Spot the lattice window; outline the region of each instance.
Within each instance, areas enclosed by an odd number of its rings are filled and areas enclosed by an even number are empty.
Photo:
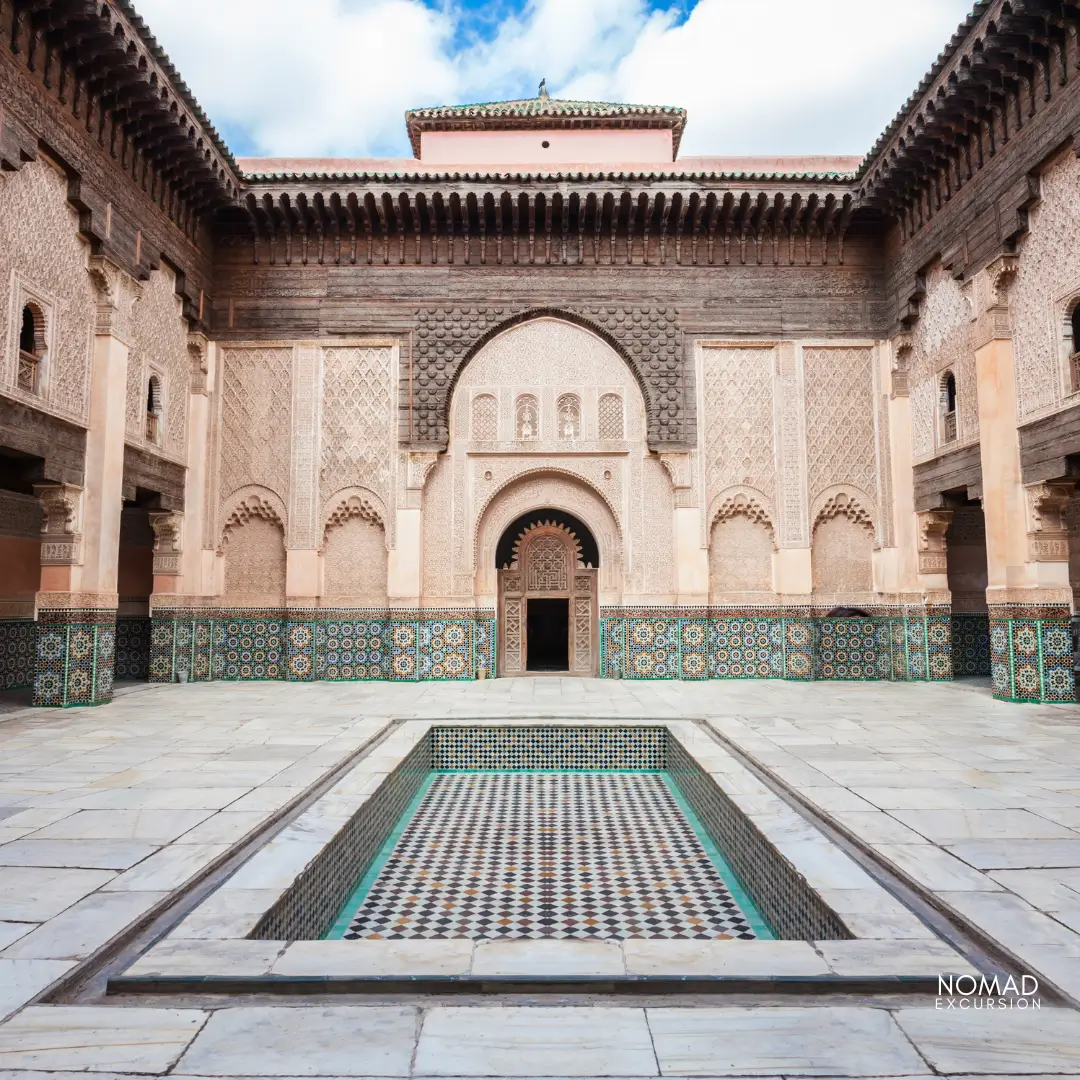
[[[473,399],[471,413],[471,439],[479,441],[495,441],[498,437],[498,401],[492,394],[481,394]]]
[[[162,434],[162,425],[161,421],[163,409],[162,386],[160,378],[156,375],[150,375],[147,384],[146,411],[146,424],[145,435],[147,442],[160,446]]]
[[[942,375],[939,383],[940,393],[940,404],[942,427],[942,442],[953,442],[957,436],[957,425],[956,408],[957,396],[955,375],[949,370]]]
[[[515,406],[515,438],[519,441],[531,441],[539,438],[539,401],[534,395],[522,395],[517,398]]]
[[[19,341],[18,383],[20,389],[35,394],[39,392],[41,369],[45,356],[47,345],[46,320],[45,312],[39,305],[31,301],[25,304],[22,311]]]
[[[1069,367],[1070,393],[1080,392],[1080,297],[1071,302],[1072,306],[1070,317],[1070,344]]]
[[[558,428],[559,438],[563,440],[575,440],[581,437],[581,408],[580,399],[574,394],[563,394],[557,400]]]
[[[625,426],[623,400],[619,394],[610,393],[602,395],[598,404],[598,419],[599,437],[602,439],[621,440],[625,438]]]
[[[527,586],[530,591],[565,591],[567,587],[567,550],[565,544],[555,536],[541,536],[530,545],[528,551],[528,565]]]

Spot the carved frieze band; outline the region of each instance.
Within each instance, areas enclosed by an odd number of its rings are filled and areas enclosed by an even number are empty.
[[[289,487],[288,548],[308,549],[318,547],[318,497],[319,485],[318,466],[319,456],[317,452],[319,400],[318,384],[319,370],[319,347],[306,345],[295,348],[293,360],[293,385],[291,459],[291,481]]]
[[[1066,562],[1069,558],[1068,526],[1064,516],[1075,486],[1072,482],[1034,484],[1026,487],[1028,521],[1028,557],[1030,562]]]

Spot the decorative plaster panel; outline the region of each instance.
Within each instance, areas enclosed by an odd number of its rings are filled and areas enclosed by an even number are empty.
[[[836,484],[852,484],[862,492],[873,495],[877,489],[872,348],[808,348],[804,348],[808,489],[811,505],[826,488]]]
[[[183,460],[186,449],[186,431],[190,362],[188,347],[188,325],[182,314],[182,302],[175,290],[176,276],[166,266],[152,272],[148,280],[142,283],[138,302],[133,306],[132,343],[128,361],[125,437],[127,442],[174,459]],[[164,374],[164,429],[160,448],[146,440],[147,383],[151,370]]]
[[[1019,418],[1025,422],[1047,414],[1064,404],[1067,388],[1065,365],[1069,352],[1076,350],[1068,330],[1068,311],[1080,295],[1080,251],[1072,240],[1080,228],[1080,161],[1071,149],[1055,161],[1042,176],[1041,199],[1029,212],[1029,231],[1020,242],[1017,274],[1009,292]]]
[[[222,351],[223,364],[220,447],[221,475],[219,489],[221,506],[242,487],[254,484],[267,488],[287,504],[290,472],[291,416],[293,349],[289,347],[232,347]]]
[[[7,291],[7,301],[0,310],[8,311],[8,323],[4,337],[3,381],[6,394],[81,424],[88,422],[90,365],[96,313],[96,293],[87,268],[88,247],[78,236],[78,215],[67,202],[68,186],[65,176],[42,159],[27,164],[16,173],[0,173],[0,289]],[[56,305],[51,313],[57,325],[48,332],[51,345],[47,367],[47,383],[43,398],[17,389],[18,333],[21,323],[18,292],[20,279],[48,293]]]
[[[912,330],[909,388],[914,459],[916,463],[928,460],[942,452],[975,442],[978,437],[977,388],[973,350],[970,343],[972,310],[965,288],[938,262],[926,274],[925,295],[919,306],[919,317]],[[955,375],[957,396],[957,437],[947,443],[943,441],[941,424],[937,421],[940,399],[940,379],[949,369]]]

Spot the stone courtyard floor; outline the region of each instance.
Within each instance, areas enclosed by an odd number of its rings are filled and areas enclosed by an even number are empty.
[[[1080,706],[1022,706],[995,702],[982,683],[941,684],[732,682],[678,683],[536,678],[461,684],[220,683],[129,688],[110,705],[84,710],[29,710],[0,716],[0,1018],[0,1080],[41,1080],[69,1073],[193,1076],[874,1076],[1080,1076]],[[939,1010],[933,998],[691,997],[412,996],[311,998],[87,999],[50,1004],[32,1003],[313,786],[391,718],[692,718],[707,721],[726,745],[879,859],[924,897],[994,944],[1016,970],[1039,976],[1051,999],[1038,1010]]]

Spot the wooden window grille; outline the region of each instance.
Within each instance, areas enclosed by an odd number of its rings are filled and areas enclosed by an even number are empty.
[[[154,445],[160,445],[162,429],[161,422],[161,386],[160,381],[156,375],[151,375],[148,381],[147,390],[145,440]]]
[[[957,424],[957,398],[955,377],[952,372],[947,372],[942,376],[940,384],[942,417],[942,442],[956,441],[958,431]]]
[[[39,393],[41,369],[46,349],[46,328],[44,312],[36,303],[28,303],[23,306],[19,340],[17,384],[20,389],[33,394]]]

